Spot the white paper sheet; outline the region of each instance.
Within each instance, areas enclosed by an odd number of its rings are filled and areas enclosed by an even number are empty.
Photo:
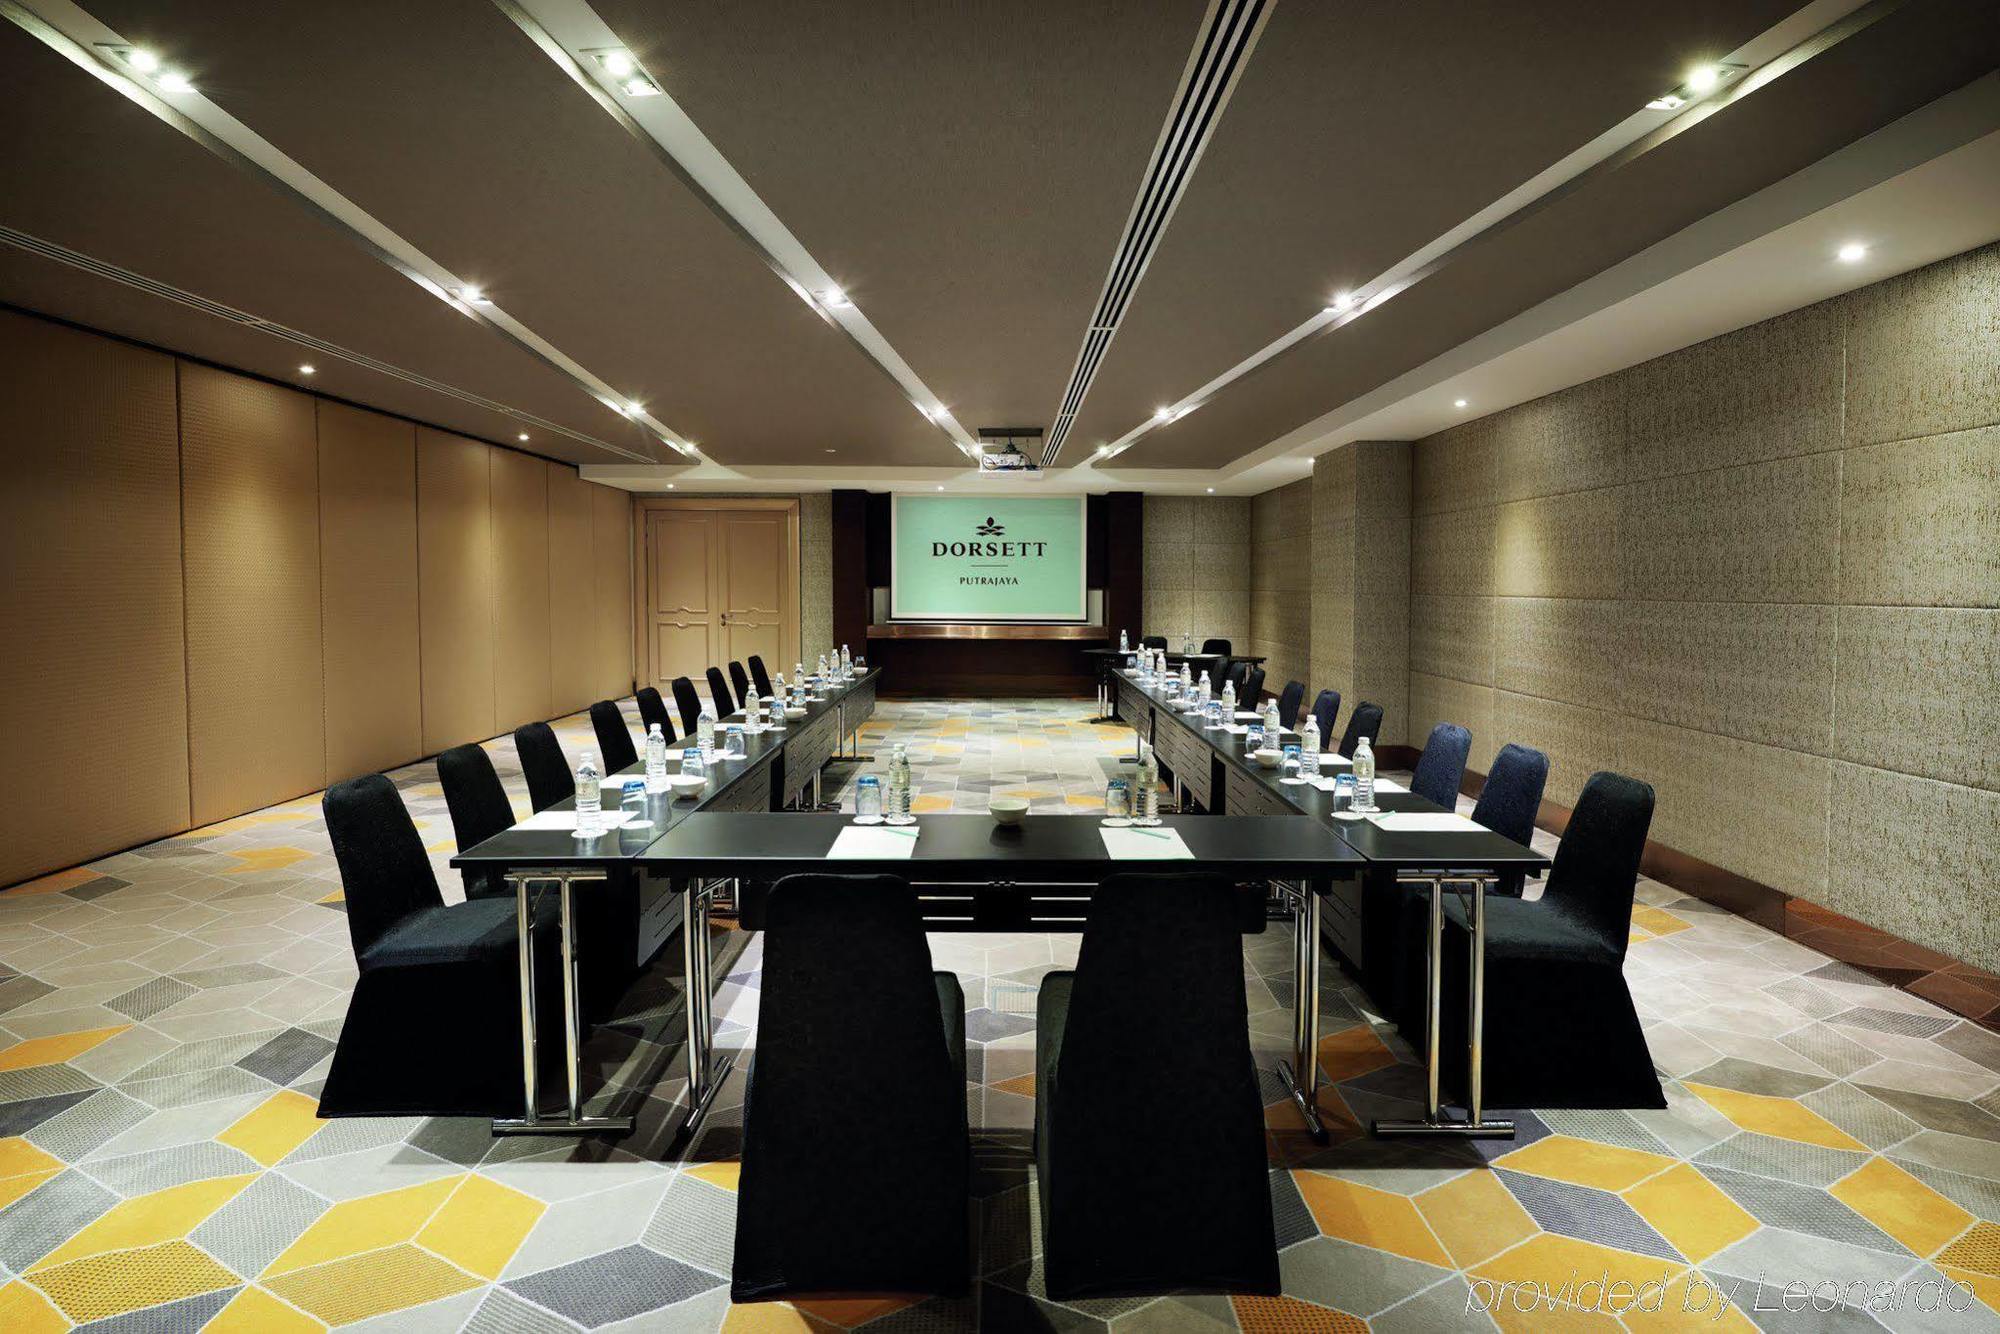
[[[577,826],[575,811],[545,811],[533,815],[519,822],[514,828],[526,830],[575,830]],[[600,826],[607,830],[619,827],[632,818],[634,813],[622,810],[608,810],[600,812]]]
[[[1248,729],[1247,725],[1241,724],[1224,723],[1218,730],[1230,734],[1241,735],[1247,733]]]
[[[1382,813],[1368,817],[1372,823],[1390,832],[1468,832],[1481,830],[1481,826],[1464,817],[1453,814],[1407,813]]]
[[[884,826],[850,826],[842,829],[827,854],[828,859],[861,859],[878,860],[907,859],[912,856],[920,830],[915,826],[902,827]]]
[[[1239,710],[1233,716],[1238,720],[1248,720],[1253,721],[1262,719],[1264,715],[1260,711],[1244,710]]]
[[[1193,855],[1176,829],[1135,827],[1118,828],[1099,826],[1099,832],[1110,857],[1115,860],[1131,860],[1192,859]]]

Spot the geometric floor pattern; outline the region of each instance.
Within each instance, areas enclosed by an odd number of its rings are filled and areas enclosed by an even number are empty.
[[[1645,880],[1626,969],[1670,1103],[1663,1111],[1517,1111],[1514,1142],[1440,1145],[1371,1141],[1361,1129],[1376,1115],[1407,1115],[1420,1086],[1408,1043],[1336,969],[1325,970],[1322,1103],[1335,1140],[1323,1149],[1305,1139],[1274,1081],[1267,1082],[1271,1187],[1285,1288],[1282,1298],[1173,1297],[1052,1303],[1042,1290],[1031,1156],[1034,997],[1043,974],[1074,962],[1074,935],[935,935],[934,965],[956,971],[966,992],[980,1282],[963,1301],[870,1300],[732,1308],[727,1299],[744,1065],[740,1058],[698,1142],[678,1161],[663,1161],[663,1134],[681,1087],[673,1066],[645,1091],[638,1134],[618,1141],[491,1137],[482,1120],[408,1118],[319,1121],[315,1101],[354,978],[338,884],[314,797],[116,855],[0,894],[0,1330],[193,1330],[937,1330],[1046,1328],[1139,1330],[2000,1329],[2000,1036],[1734,916]],[[908,743],[922,810],[982,810],[991,793],[1025,794],[1036,811],[1090,813],[1130,732],[1090,722],[1085,701],[884,701],[863,745],[885,766],[892,740]],[[592,1039],[591,1064],[604,1072],[665,1065],[679,985],[670,959],[633,988],[621,1023]],[[1272,1067],[1289,1038],[1290,941],[1279,928],[1246,941],[1246,984],[1260,1066]],[[753,1049],[760,941],[732,936],[716,1005],[723,1051]],[[421,764],[392,774],[441,869],[453,843],[433,769]],[[527,804],[511,740],[488,746],[520,812]],[[581,716],[557,724],[572,755],[590,734]],[[1173,1089],[1157,1089],[1158,1114],[1173,1115]]]

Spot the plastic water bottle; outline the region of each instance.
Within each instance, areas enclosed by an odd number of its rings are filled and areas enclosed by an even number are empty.
[[[1209,673],[1205,670],[1201,673],[1196,690],[1196,699],[1205,707],[1211,699],[1212,689]]]
[[[667,785],[667,745],[660,723],[651,725],[646,739],[645,762],[645,790],[650,793],[663,790]]]
[[[803,663],[795,663],[794,680],[795,685],[803,687],[806,677],[806,672]]]
[[[1235,720],[1234,716],[1236,711],[1237,701],[1233,681],[1225,680],[1221,697],[1221,714],[1222,722],[1226,724],[1233,724]]]
[[[1369,737],[1362,736],[1358,741],[1352,761],[1352,765],[1356,786],[1353,809],[1360,812],[1374,811],[1373,795],[1376,763]]]
[[[1301,777],[1308,781],[1317,780],[1321,775],[1319,729],[1316,720],[1308,720],[1303,730],[1301,744],[1300,763]]]
[[[1276,747],[1280,745],[1282,740],[1282,721],[1277,701],[1274,697],[1269,703],[1265,711],[1265,732],[1270,746]]]
[[[594,751],[584,750],[575,773],[575,795],[576,833],[582,838],[601,832],[601,774]]]
[[[1160,821],[1158,810],[1159,776],[1157,761],[1150,746],[1146,745],[1142,739],[1140,743],[1141,755],[1135,776],[1132,802],[1134,814],[1133,823],[1142,826],[1158,825]]]
[[[1119,652],[1121,655],[1129,653],[1129,647],[1128,632],[1121,628],[1119,639]]]
[[[717,719],[711,704],[704,702],[697,721],[696,741],[702,758],[705,764],[714,758],[714,742],[717,726]]]
[[[899,742],[893,752],[890,766],[889,787],[885,803],[888,824],[905,825],[913,822],[912,807],[912,776],[905,746]]]
[[[1182,650],[1183,655],[1192,655],[1195,651],[1195,645],[1191,632],[1183,631]]]
[[[1188,662],[1184,659],[1180,669],[1179,677],[1180,693],[1184,696],[1189,693],[1192,685],[1192,674]]]
[[[829,678],[829,666],[827,654],[822,653],[818,660],[816,674],[817,682],[823,690]]]
[[[683,748],[681,771],[683,777],[706,780],[707,772],[707,765],[698,746],[690,745]]]

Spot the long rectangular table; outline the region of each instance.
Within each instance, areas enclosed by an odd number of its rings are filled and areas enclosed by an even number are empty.
[[[1545,856],[1489,830],[1390,831],[1366,819],[1336,818],[1334,795],[1307,783],[1290,783],[1249,756],[1244,735],[1212,729],[1122,668],[1114,672],[1113,700],[1119,717],[1150,742],[1162,763],[1173,767],[1176,789],[1214,813],[1303,814],[1328,827],[1368,864],[1362,878],[1329,883],[1327,923],[1336,946],[1358,970],[1364,961],[1362,884],[1372,879],[1427,893],[1426,1100],[1422,1119],[1377,1121],[1372,1130],[1381,1135],[1512,1137],[1513,1122],[1485,1118],[1481,1085],[1485,956],[1485,894],[1502,875],[1512,872],[1537,874],[1549,865]],[[1473,942],[1469,962],[1467,1118],[1447,1118],[1441,1103],[1442,910],[1444,889],[1455,884],[1468,889]],[[1377,806],[1390,813],[1446,813],[1444,808],[1412,792],[1377,793]],[[1327,753],[1320,764],[1327,775],[1351,769],[1349,760]],[[1287,1085],[1296,1099],[1306,1090]]]
[[[701,812],[767,812],[806,799],[817,803],[820,771],[874,713],[879,669],[870,669],[845,682],[831,683],[809,703],[803,717],[745,736],[745,757],[712,761],[706,786],[691,796],[648,795],[644,823],[625,824],[583,840],[567,829],[511,828],[454,857],[453,866],[500,868],[516,891],[520,958],[524,1094],[524,1115],[495,1122],[496,1133],[629,1131],[631,1118],[582,1116],[581,1029],[573,917],[575,887],[629,875],[640,884],[639,961],[652,957],[676,923],[672,910],[679,909],[685,974],[690,984],[689,1008],[708,1005],[709,992],[695,985],[712,974],[708,932],[694,928],[718,884],[707,881],[693,893],[663,883],[645,864],[645,853],[662,834]],[[539,1031],[532,985],[534,942],[528,927],[535,888],[553,887],[558,896],[559,940],[563,958],[563,1037],[569,1058],[566,1116],[543,1114],[535,1057]],[[705,1108],[726,1072],[690,1063],[689,1092]],[[608,778],[644,777],[642,760]],[[617,788],[606,788],[605,810],[618,810]],[[721,720],[723,724],[747,721],[740,711]],[[573,811],[573,797],[548,809]]]

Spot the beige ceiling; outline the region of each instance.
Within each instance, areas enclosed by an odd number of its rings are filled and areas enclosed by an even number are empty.
[[[728,466],[786,467],[951,465],[959,457],[872,360],[790,291],[736,231],[576,86],[489,0],[274,6],[254,0],[84,0],[91,15],[189,69],[206,97],[450,270],[480,284],[516,319]],[[1204,11],[1201,0],[830,5],[793,0],[597,0],[599,14],[964,426],[1049,423]],[[1698,59],[1726,52],[1786,16],[1793,0],[1690,0],[1667,6],[1557,0],[1531,5],[1280,0],[1079,417],[1065,461],[1133,426],[1311,316],[1336,288],[1371,277],[1637,109]],[[0,156],[0,222],[634,452],[665,453],[565,376],[417,288],[307,209],[128,103],[10,24],[0,24],[0,78],[14,120]],[[1992,68],[2000,51],[2000,7],[1989,0],[1913,0],[1860,35],[1464,256],[1395,300],[1222,392],[1198,413],[1143,438],[1127,456],[1135,467],[1217,468]],[[0,245],[0,300],[278,378],[296,378],[297,350],[275,338]],[[314,388],[510,442],[519,424],[481,406],[322,357]],[[615,457],[585,441],[537,431],[533,449],[590,463]]]

